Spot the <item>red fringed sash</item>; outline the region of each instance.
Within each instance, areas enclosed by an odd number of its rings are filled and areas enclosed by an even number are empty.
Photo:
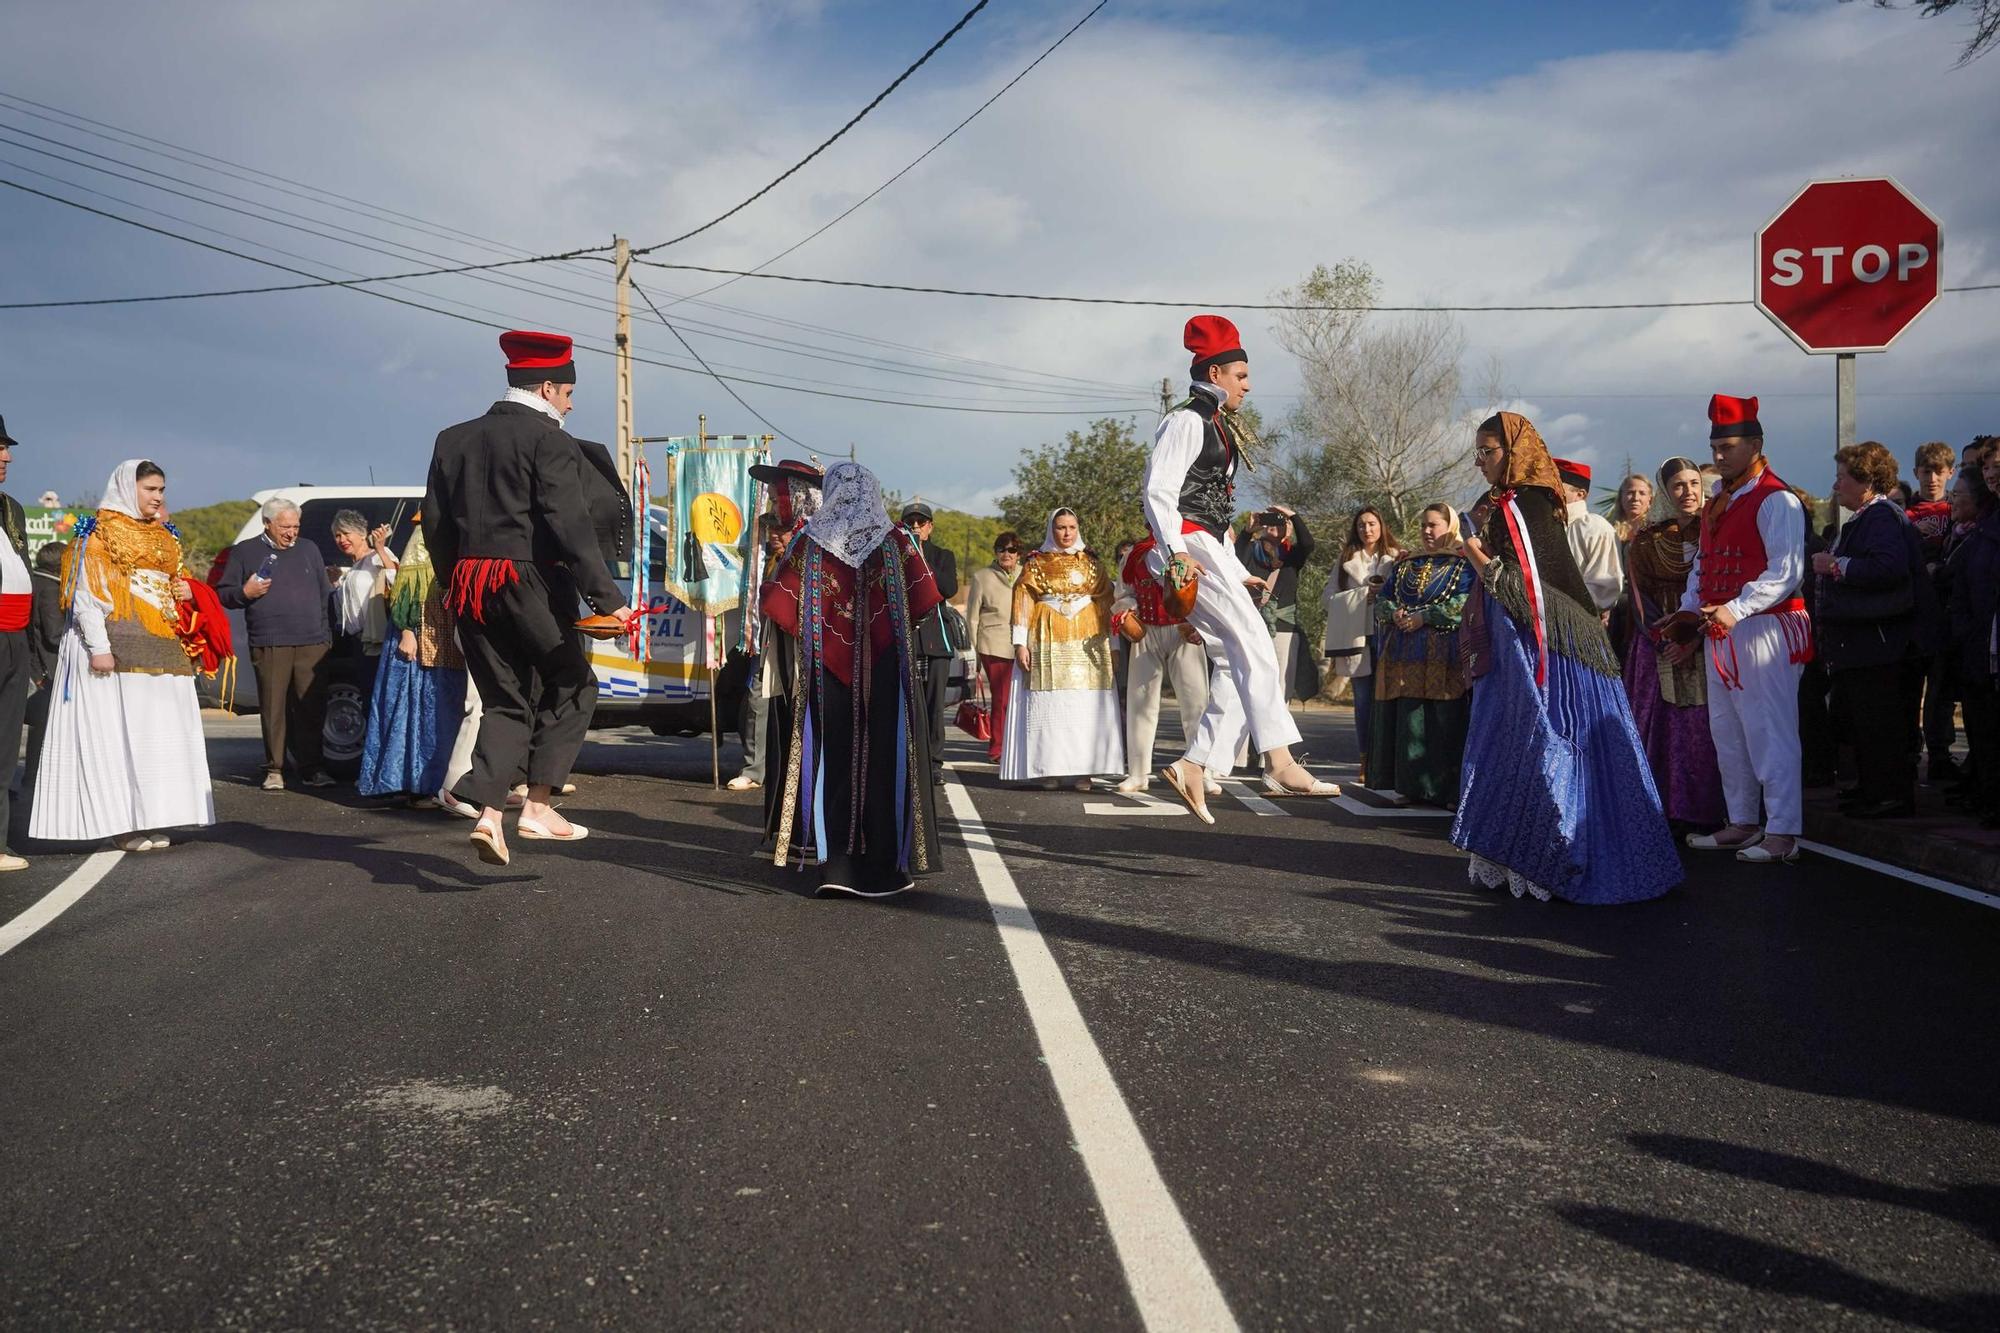
[[[485,594],[520,581],[519,571],[511,559],[461,559],[454,564],[451,586],[446,598],[446,606],[456,616],[484,623],[483,602]]]
[[[1776,617],[1787,646],[1789,663],[1802,664],[1812,661],[1815,653],[1806,605],[1801,597],[1794,596],[1758,614]],[[1740,669],[1732,634],[1718,629],[1711,621],[1706,631],[1709,638],[1711,659],[1718,679],[1725,689],[1742,690]],[[1726,639],[1730,656],[1727,665],[1723,662],[1721,648]]]

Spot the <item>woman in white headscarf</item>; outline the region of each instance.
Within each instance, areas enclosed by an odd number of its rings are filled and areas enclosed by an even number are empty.
[[[1076,513],[1061,507],[1050,515],[1044,544],[1023,565],[1013,593],[1012,636],[1016,659],[1000,765],[1002,782],[1039,781],[1052,789],[1062,778],[1074,778],[1077,790],[1090,791],[1093,775],[1125,773],[1124,743],[1110,644],[1110,610],[1116,586],[1100,560],[1085,547]]]
[[[214,823],[213,798],[195,686],[196,661],[191,616],[182,606],[195,600],[177,533],[164,519],[165,473],[151,461],[127,460],[113,473],[95,517],[83,521],[64,558],[63,597],[69,619],[51,686],[51,704],[30,825],[31,837],[62,842],[112,838],[121,850],[139,852],[164,849],[171,841],[161,830]]]
[[[876,478],[856,462],[840,462],[826,472],[823,500],[760,593],[760,608],[778,630],[797,643],[789,664],[788,696],[804,704],[791,713],[792,734],[777,787],[775,863],[817,867],[820,893],[884,898],[914,886],[914,876],[939,868],[935,796],[911,627],[942,600],[914,538],[891,523]]]

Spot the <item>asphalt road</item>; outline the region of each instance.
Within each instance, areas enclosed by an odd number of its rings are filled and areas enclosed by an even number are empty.
[[[891,903],[813,900],[797,876],[752,859],[758,800],[708,789],[706,743],[601,733],[585,752],[570,813],[595,831],[578,847],[521,845],[508,870],[478,866],[451,817],[375,807],[345,792],[266,794],[246,785],[259,747],[241,725],[211,740],[221,824],[171,852],[119,860],[95,888],[0,960],[0,1321],[13,1328],[1142,1328],[1147,1316],[1126,1272],[1176,1209],[1194,1243],[1183,1266],[1252,1328],[2000,1328],[2000,913],[1822,858],[1775,870],[1697,859],[1686,887],[1655,903],[1606,910],[1537,904],[1470,887],[1441,819],[1359,815],[1328,802],[1216,802],[1216,828],[1121,797],[1002,790],[976,762],[954,772],[1028,908],[1060,976],[1146,1146],[1130,1160],[1092,1160],[1096,1113],[1072,1125],[1034,1021],[958,821],[946,818],[948,871]],[[0,923],[59,886],[84,858],[54,851],[0,883]],[[1307,715],[1308,744],[1338,776],[1352,746],[1344,714]],[[1161,1181],[1168,1204],[1146,1216],[1115,1174]]]

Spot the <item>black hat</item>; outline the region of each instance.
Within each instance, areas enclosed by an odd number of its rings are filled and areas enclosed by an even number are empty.
[[[913,499],[904,505],[901,517],[902,521],[906,523],[913,519],[921,521],[934,521],[934,514],[931,506],[926,502],[920,499]]]
[[[824,480],[822,471],[809,463],[788,459],[773,464],[761,463],[752,465],[747,471],[753,479],[769,484],[793,480],[801,481],[813,486],[820,486]]]
[[[0,443],[10,447],[18,445],[19,442],[9,435],[6,430],[4,421],[4,417],[0,417]]]

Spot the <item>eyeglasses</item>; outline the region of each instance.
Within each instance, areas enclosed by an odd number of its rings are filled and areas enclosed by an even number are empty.
[[[1493,457],[1504,453],[1504,446],[1476,446],[1475,455],[1481,458]]]

